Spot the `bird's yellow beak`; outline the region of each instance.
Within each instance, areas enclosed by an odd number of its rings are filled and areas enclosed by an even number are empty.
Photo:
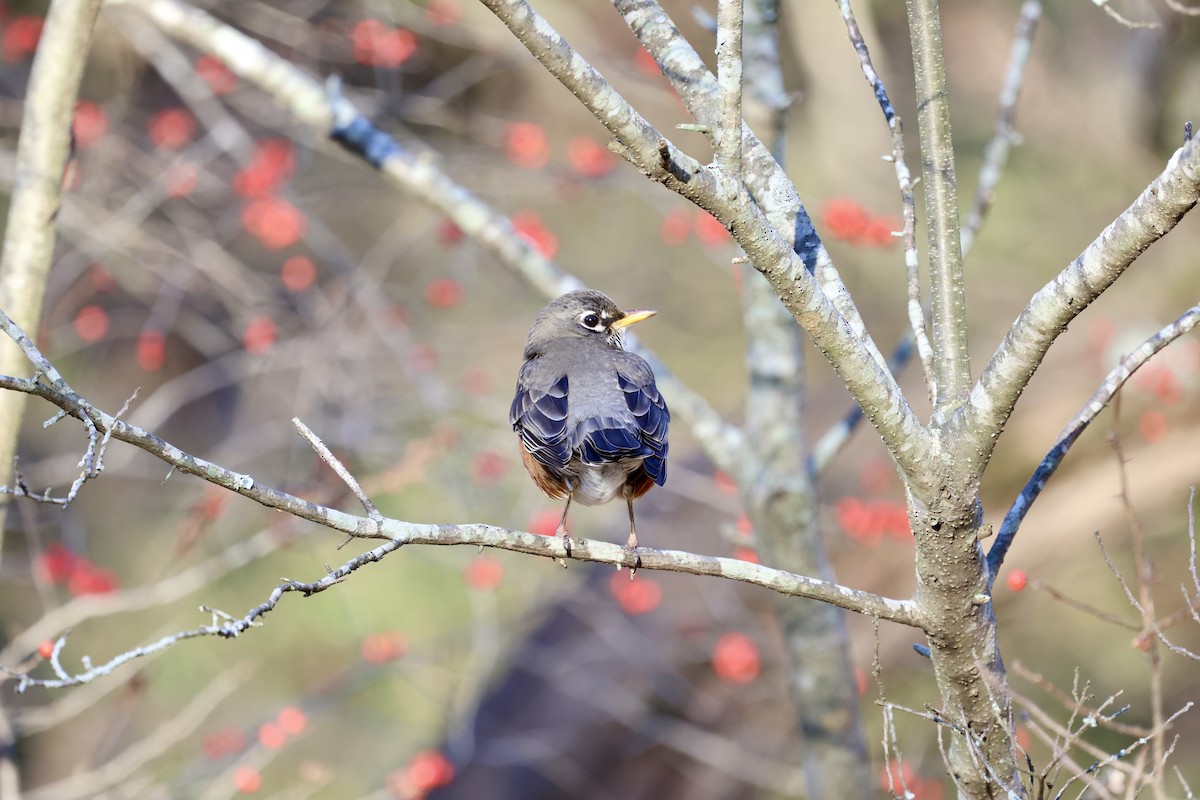
[[[646,310],[636,310],[626,311],[624,316],[611,324],[611,328],[623,329],[638,322],[642,321],[656,314],[657,310]]]

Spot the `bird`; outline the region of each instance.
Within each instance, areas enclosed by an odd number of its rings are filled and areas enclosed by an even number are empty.
[[[551,498],[567,500],[556,532],[570,549],[566,520],[572,501],[593,507],[623,495],[629,512],[628,550],[636,551],[638,544],[632,500],[666,481],[670,411],[658,389],[652,369],[642,357],[624,349],[625,329],[656,314],[656,310],[624,310],[600,291],[578,290],[561,295],[539,312],[528,334],[509,419],[517,435],[525,468],[537,486]]]

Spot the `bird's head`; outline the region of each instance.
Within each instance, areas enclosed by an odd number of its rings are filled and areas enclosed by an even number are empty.
[[[538,315],[530,331],[525,350],[527,358],[542,352],[546,344],[551,341],[577,339],[585,341],[591,340],[606,344],[614,349],[624,349],[624,329],[655,314],[653,310],[623,310],[606,295],[600,292],[591,290],[577,290],[565,294],[550,302]]]

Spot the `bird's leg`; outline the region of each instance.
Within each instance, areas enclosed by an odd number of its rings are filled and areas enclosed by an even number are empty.
[[[638,546],[638,541],[635,528],[635,522],[633,506],[633,495],[632,488],[627,485],[624,488],[624,495],[627,503],[630,525],[630,531],[627,543],[628,550],[635,551]]]
[[[635,522],[633,506],[633,494],[632,487],[627,484],[624,488],[624,494],[627,504],[630,523],[630,531],[627,543],[627,548],[633,556],[633,563],[630,569],[630,579],[632,580],[640,563],[640,558],[637,554],[638,541],[635,528]]]
[[[573,482],[568,478],[566,481],[568,489],[567,494],[567,498],[561,518],[556,530],[556,534],[562,537],[564,547],[569,558],[571,551],[571,543],[566,525],[569,509],[573,498],[574,486]],[[563,566],[566,566],[564,561]]]

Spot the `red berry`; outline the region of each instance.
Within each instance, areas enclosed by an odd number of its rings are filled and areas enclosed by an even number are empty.
[[[453,308],[461,303],[465,294],[464,288],[460,282],[452,278],[442,278],[432,279],[425,288],[425,300],[432,308],[445,309]]]
[[[1147,443],[1154,444],[1164,439],[1168,432],[1168,423],[1164,414],[1156,409],[1150,409],[1143,413],[1138,424],[1140,434]]]
[[[515,122],[506,127],[505,147],[508,160],[515,165],[527,169],[536,169],[542,167],[549,161],[550,153],[548,139],[542,126],[529,122]]]
[[[301,292],[306,290],[314,284],[317,272],[316,267],[312,260],[305,256],[295,256],[286,260],[281,268],[281,280],[286,289],[292,292]]]
[[[695,217],[695,232],[698,240],[705,246],[711,248],[718,248],[726,245],[732,241],[731,235],[721,222],[707,212],[699,210]]]
[[[490,590],[496,588],[501,582],[503,575],[503,567],[497,559],[486,556],[478,556],[468,563],[466,574],[466,581],[471,588],[482,590]]]
[[[755,680],[760,672],[760,660],[758,647],[752,639],[738,632],[730,632],[721,636],[714,649],[712,660],[713,669],[719,677],[731,683],[746,684]]]
[[[16,63],[23,60],[35,51],[39,41],[44,24],[44,18],[30,15],[21,15],[12,18],[5,26],[0,41],[0,56],[9,63]]]
[[[269,750],[274,750],[282,748],[286,741],[286,734],[282,728],[274,722],[267,722],[260,726],[257,737],[260,744],[265,748]]]
[[[733,558],[755,564],[761,563],[758,554],[754,549],[748,547],[740,546],[733,549]]]
[[[297,735],[303,732],[307,726],[307,718],[304,712],[300,709],[294,706],[285,706],[280,712],[275,723],[287,734],[292,735]]]
[[[864,207],[855,200],[847,198],[837,198],[827,202],[822,210],[821,221],[832,237],[856,244],[863,244],[871,223],[871,217]]]
[[[523,239],[535,250],[548,259],[552,259],[556,255],[558,247],[557,239],[544,224],[539,216],[535,213],[526,211],[518,213],[512,217],[512,224],[518,236]]]
[[[163,333],[156,330],[149,329],[141,332],[138,337],[136,349],[136,358],[139,368],[147,372],[155,372],[162,368],[165,360],[165,337]]]
[[[416,754],[407,769],[407,776],[410,786],[418,792],[422,794],[436,788],[445,786],[452,782],[455,772],[454,766],[442,753],[432,750],[428,750]]]
[[[243,345],[247,352],[254,355],[262,354],[270,350],[277,338],[277,330],[275,322],[268,317],[260,316],[252,319],[243,332]]]
[[[669,213],[664,217],[659,230],[660,241],[669,246],[678,246],[686,242],[690,234],[691,228],[689,214],[683,210],[678,210]]]
[[[98,305],[90,304],[84,306],[77,311],[74,321],[74,328],[80,339],[89,343],[97,341],[107,333],[109,325],[108,313]]]
[[[56,644],[51,640],[43,640],[38,647],[38,653],[41,658],[48,659],[52,656]]]
[[[229,93],[236,87],[237,78],[231,70],[220,60],[214,56],[206,54],[200,57],[197,61],[195,67],[197,75],[205,82],[213,93],[219,96]]]
[[[195,119],[187,110],[180,108],[173,108],[159,111],[151,117],[149,124],[149,134],[151,142],[158,148],[170,150],[176,150],[189,143],[195,135],[196,127]]]
[[[72,125],[76,146],[80,149],[88,148],[107,133],[109,125],[106,113],[98,104],[90,101],[79,101],[74,112]]]
[[[407,648],[407,642],[403,634],[396,631],[385,633],[373,634],[365,637],[360,647],[360,654],[364,661],[370,664],[380,664],[400,658],[405,652]]]
[[[1028,581],[1026,573],[1018,568],[1010,571],[1007,577],[1007,583],[1010,589],[1015,592],[1019,592],[1026,588]]]
[[[568,144],[568,160],[577,173],[586,178],[597,178],[606,175],[614,170],[617,165],[617,157],[604,146],[587,137],[574,137]]]
[[[35,565],[38,574],[41,579],[55,585],[65,583],[75,571],[82,559],[61,543],[52,543],[39,555]]]
[[[554,536],[557,532],[557,528],[561,515],[561,510],[545,509],[537,514],[530,522],[528,526],[528,530],[535,534],[543,536]]]
[[[386,68],[396,68],[409,59],[416,51],[418,42],[415,35],[410,30],[393,28],[378,20],[369,19],[361,21],[355,25],[351,35],[355,60],[361,64]]]
[[[237,791],[242,794],[252,794],[256,792],[261,788],[262,782],[261,774],[255,768],[248,766],[240,766],[233,772],[233,782]]]
[[[630,580],[628,574],[622,571],[618,571],[610,578],[609,587],[611,592],[624,612],[632,616],[643,614],[653,610],[660,605],[662,597],[662,591],[660,586],[650,578],[640,577]]]

